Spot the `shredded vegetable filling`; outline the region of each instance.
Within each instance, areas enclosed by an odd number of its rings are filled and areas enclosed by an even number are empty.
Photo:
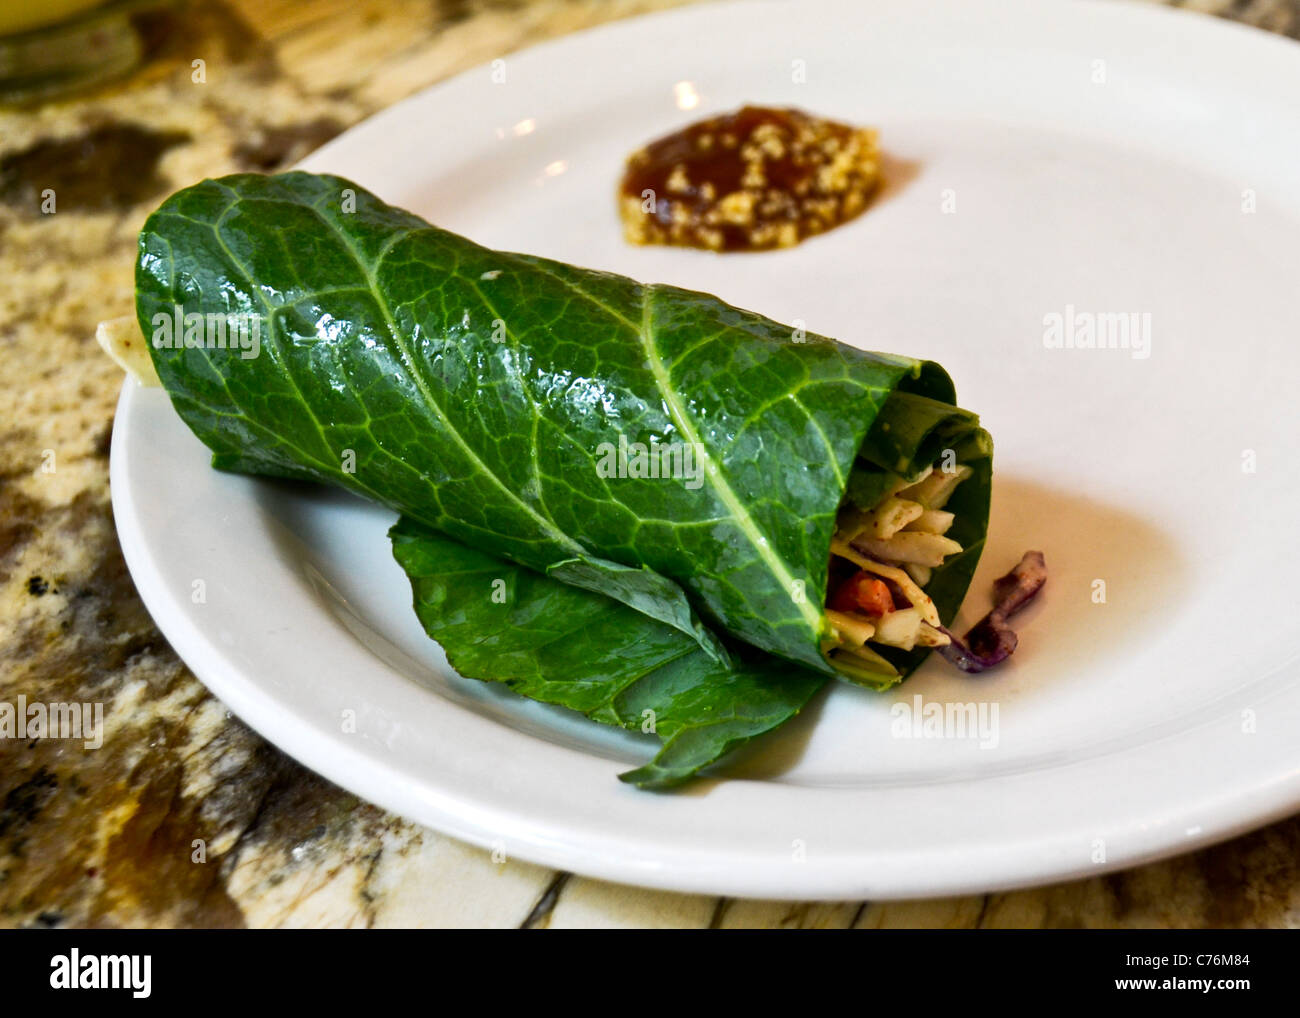
[[[874,649],[872,644],[909,651],[917,647],[939,647],[949,645],[934,604],[923,588],[930,582],[933,570],[964,549],[947,535],[956,517],[943,509],[960,483],[973,473],[969,465],[953,464],[936,469],[933,465],[910,479],[889,474],[882,486],[883,494],[870,510],[847,501],[841,509],[832,543],[826,614],[833,636],[824,648],[830,661],[842,670],[894,677],[899,674],[894,665]]]

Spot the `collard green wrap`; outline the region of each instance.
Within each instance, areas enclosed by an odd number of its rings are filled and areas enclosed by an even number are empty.
[[[955,408],[951,381],[938,364],[864,352],[727,305],[713,296],[482,247],[385,203],[346,179],[295,172],[273,176],[240,175],[202,182],[173,195],[149,218],[140,235],[136,310],[159,376],[181,418],[210,449],[219,469],[324,481],[373,499],[468,548],[613,599],[684,635],[720,666],[731,664],[737,640],[824,675],[835,674],[822,653],[829,544],[858,456],[892,471],[927,465],[939,442],[976,468],[950,505],[960,519],[952,533],[967,550],[936,570],[928,589],[945,621],[957,611],[982,546],[988,508],[990,447],[974,416]],[[235,349],[160,329],[194,314],[252,321],[257,342]],[[663,455],[675,476],[647,476],[640,447]],[[904,673],[923,655],[898,655]],[[893,393],[892,414],[877,417]]]

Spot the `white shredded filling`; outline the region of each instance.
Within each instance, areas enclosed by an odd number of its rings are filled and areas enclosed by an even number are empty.
[[[96,339],[101,347],[115,363],[142,385],[156,387],[161,385],[160,381],[147,348],[147,341],[134,314],[99,322],[96,331]]]
[[[850,673],[860,669],[896,677],[897,669],[871,648],[871,644],[907,649],[947,645],[951,639],[937,628],[941,624],[933,601],[924,591],[936,568],[963,550],[958,542],[946,536],[956,517],[943,509],[959,484],[973,473],[970,467],[962,464],[952,471],[928,469],[911,480],[899,479],[870,511],[847,505],[841,510],[831,548],[832,555],[892,584],[912,605],[877,616],[854,610],[826,609],[832,635],[826,646],[827,658]]]

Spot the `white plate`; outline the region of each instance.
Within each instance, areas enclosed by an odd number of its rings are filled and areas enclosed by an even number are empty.
[[[971,622],[987,607],[989,584],[1029,546],[1044,549],[1052,575],[1041,603],[1022,616],[1022,646],[1008,666],[984,678],[962,678],[935,659],[892,696],[838,686],[786,732],[746,755],[738,778],[657,796],[619,784],[614,774],[651,753],[650,743],[452,676],[410,611],[408,587],[384,540],[391,514],[343,496],[217,473],[160,392],[124,388],[112,448],[113,503],[128,566],[156,622],[193,670],[235,713],[305,764],[367,799],[456,836],[534,861],[614,880],[688,891],[791,898],[883,898],[979,891],[1100,872],[1201,845],[1288,813],[1300,806],[1300,541],[1295,263],[1299,233],[1300,47],[1218,21],[1138,5],[958,2],[758,2],[688,8],[598,29],[536,48],[464,75],[386,111],[311,156],[306,168],[338,173],[479,242],[691,287],[862,346],[936,358],[955,376],[963,405],[981,412],[998,445],[992,536],[962,617]],[[788,104],[880,127],[894,182],[862,219],[788,252],[745,257],[627,246],[621,239],[612,195],[624,156],[641,143],[701,115],[746,103]],[[1045,320],[1070,305],[1078,312],[1150,314],[1151,351],[1048,349]],[[929,701],[997,705],[997,744],[894,736],[891,706]]]

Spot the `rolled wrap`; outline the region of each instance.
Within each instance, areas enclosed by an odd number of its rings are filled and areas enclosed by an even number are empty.
[[[239,175],[201,182],[170,197],[141,229],[137,270],[137,313],[158,373],[180,417],[209,448],[219,469],[316,480],[348,488],[474,547],[612,597],[690,633],[715,655],[727,654],[709,627],[824,673],[834,673],[822,653],[828,557],[835,519],[859,451],[882,458],[880,433],[863,449],[881,406],[895,390],[953,404],[952,381],[936,363],[864,352],[728,305],[713,296],[482,247],[388,204],[343,178],[295,172],[271,176]],[[968,550],[939,568],[928,588],[946,622],[956,610],[972,575],[987,521],[990,449],[973,424],[958,436],[979,465],[949,506],[960,515],[952,533]],[[180,323],[182,314],[237,315],[256,326],[257,348],[223,349],[166,335],[165,318]],[[604,476],[619,445],[691,448],[697,475],[670,477]],[[896,655],[905,671],[924,654]]]

